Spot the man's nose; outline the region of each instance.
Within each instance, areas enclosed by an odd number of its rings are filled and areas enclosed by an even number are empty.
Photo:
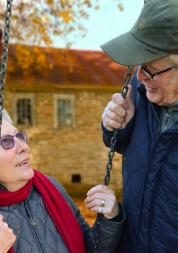
[[[150,80],[150,78],[145,74],[144,73],[142,70],[141,66],[139,66],[137,73],[137,80],[141,82],[146,80]]]

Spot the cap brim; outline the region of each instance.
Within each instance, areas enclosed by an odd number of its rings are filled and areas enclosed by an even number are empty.
[[[122,65],[128,65],[126,66],[133,65],[138,65],[156,60],[166,56],[170,54],[168,52],[153,48],[148,45],[141,42],[134,38],[130,32],[129,32],[119,36],[112,40],[102,45],[101,47],[104,52],[116,62]]]

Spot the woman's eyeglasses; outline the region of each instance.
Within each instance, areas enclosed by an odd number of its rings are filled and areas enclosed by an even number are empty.
[[[0,138],[0,143],[2,147],[6,150],[12,149],[14,146],[15,141],[14,140],[15,137],[21,141],[25,143],[29,143],[28,142],[27,134],[23,131],[19,131],[14,135],[6,135]]]
[[[176,65],[174,65],[165,69],[159,71],[154,73],[152,73],[148,70],[146,66],[142,66],[142,64],[140,67],[143,73],[150,79],[154,79],[154,77],[162,74],[171,70],[175,68],[178,68],[178,66]]]

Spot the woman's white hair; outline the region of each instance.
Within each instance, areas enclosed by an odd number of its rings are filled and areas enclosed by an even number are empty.
[[[4,108],[3,111],[2,119],[7,121],[12,124],[13,124],[13,122],[10,116]]]

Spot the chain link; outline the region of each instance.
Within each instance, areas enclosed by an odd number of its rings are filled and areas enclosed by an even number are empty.
[[[2,115],[3,111],[4,93],[4,88],[6,79],[7,65],[8,56],[9,38],[10,30],[12,7],[12,1],[14,0],[7,0],[6,12],[4,21],[5,25],[4,24],[3,39],[2,52],[0,70],[0,127],[2,124]]]
[[[110,181],[110,174],[112,167],[113,159],[115,152],[115,147],[117,140],[117,136],[119,129],[114,129],[113,134],[111,140],[111,145],[110,150],[108,154],[108,161],[106,167],[106,171],[104,179],[104,185],[108,186]],[[99,253],[100,245],[100,224],[101,214],[98,214],[96,222],[96,227],[95,244],[94,253]],[[125,98],[127,94],[128,90],[128,85],[130,81],[131,77],[131,73],[133,68],[133,66],[128,66],[128,70],[126,74],[125,75],[124,82],[121,92],[123,98]]]
[[[104,179],[104,185],[108,185],[110,180],[110,174],[112,167],[112,163],[115,151],[115,146],[117,141],[117,137],[118,131],[120,129],[114,129],[112,138],[111,139],[111,147],[108,156],[108,161],[106,167],[106,173]],[[131,72],[133,68],[133,66],[129,66],[128,68],[128,72],[126,73],[123,86],[121,92],[123,98],[125,98],[127,94],[128,90],[128,85],[130,81],[131,77]]]

